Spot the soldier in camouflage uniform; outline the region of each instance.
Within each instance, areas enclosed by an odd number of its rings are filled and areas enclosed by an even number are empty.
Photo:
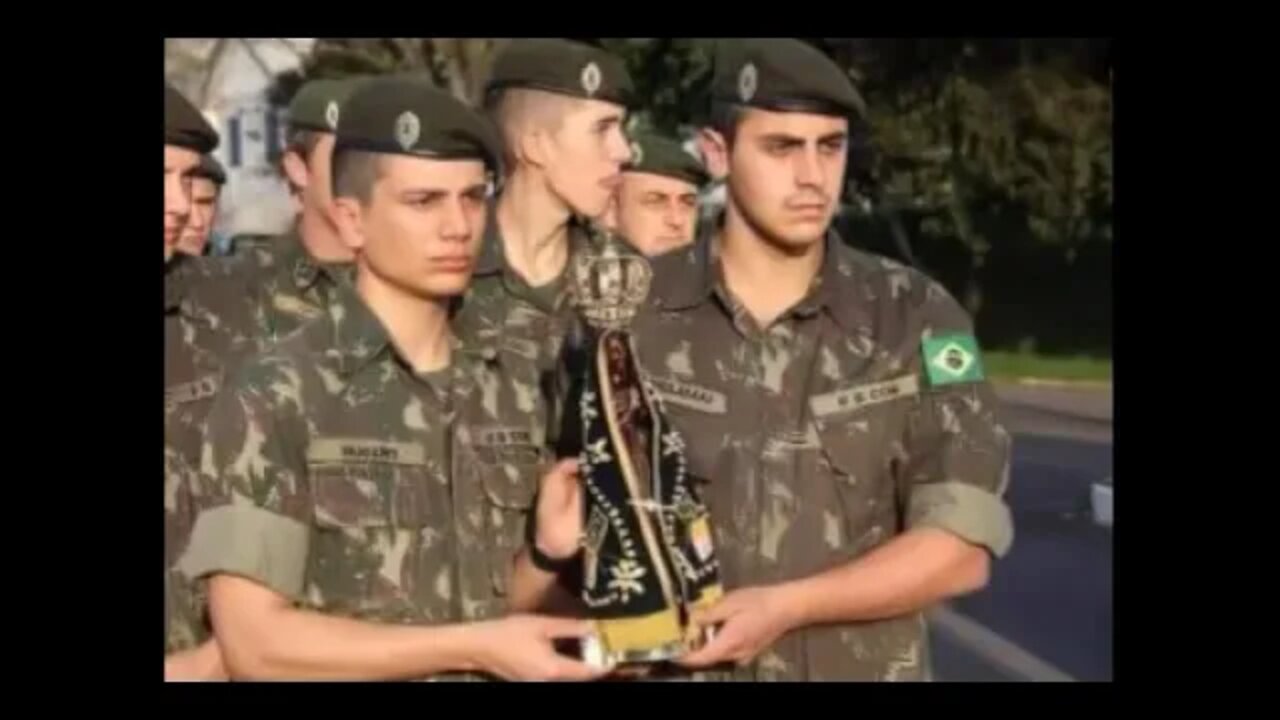
[[[289,107],[290,139],[282,161],[285,176],[302,209],[291,231],[280,237],[245,236],[235,239],[236,256],[243,259],[235,273],[252,299],[256,337],[266,342],[286,336],[307,321],[321,316],[340,274],[349,272],[352,254],[339,237],[333,213],[331,164],[336,132],[345,100],[364,77],[310,81],[298,91]]]
[[[698,209],[698,194],[710,178],[701,160],[687,151],[675,140],[650,132],[636,134],[632,139],[632,158],[624,168],[623,179],[613,206],[609,224],[638,250],[649,256],[657,255],[692,243],[697,229]]]
[[[731,591],[698,622],[719,626],[715,640],[680,661],[695,677],[749,680],[923,680],[931,677],[924,609],[940,601],[981,588],[988,576],[990,557],[1006,554],[1012,541],[1011,516],[1002,498],[1007,486],[1010,437],[998,421],[996,397],[985,378],[970,318],[940,285],[912,269],[847,247],[828,226],[843,186],[849,118],[860,115],[863,104],[841,69],[810,46],[785,38],[724,43],[718,53],[713,84],[716,161],[728,169],[728,203],[723,216],[693,246],[655,258],[650,302],[633,327],[641,364],[665,402],[670,422],[682,434],[690,473],[703,480],[725,587]],[[539,514],[538,541],[548,548],[580,532],[580,510],[566,510],[551,528],[548,515]]]
[[[174,252],[191,207],[191,174],[198,169],[201,154],[214,150],[219,138],[197,110],[173,88],[166,85],[165,125],[166,224],[165,231],[165,446],[166,678],[184,679],[217,678],[222,672],[216,644],[209,640],[200,609],[201,603],[173,566],[186,544],[195,515],[190,490],[190,474],[198,464],[202,421],[220,384],[223,363],[231,347],[241,339],[229,327],[243,325],[246,314],[242,297],[226,284],[224,269],[220,264]]]
[[[186,224],[178,242],[177,251],[198,257],[206,255],[209,245],[212,231],[216,218],[220,193],[227,180],[225,169],[212,154],[206,154],[201,157],[200,165],[192,172],[191,191],[191,211]]]
[[[455,323],[462,337],[496,343],[500,351],[534,361],[541,372],[540,384],[551,370],[572,311],[568,302],[566,273],[572,250],[586,241],[585,222],[602,214],[619,180],[621,166],[630,156],[622,125],[625,115],[624,94],[630,91],[631,81],[620,59],[594,47],[558,39],[514,40],[496,60],[486,91],[486,106],[505,139],[507,176],[486,223],[486,233],[475,274]],[[538,395],[534,412],[545,418],[548,412],[544,396]]]
[[[343,240],[356,252],[355,285],[339,282],[322,316],[247,363],[211,412],[201,468],[207,492],[184,566],[191,578],[208,578],[209,607],[231,674],[251,678],[403,679],[433,677],[590,678],[594,672],[555,653],[553,638],[580,636],[586,629],[578,621],[536,616],[503,617],[511,567],[542,470],[541,429],[532,414],[531,368],[487,345],[458,342],[449,325],[449,303],[465,290],[483,232],[488,185],[485,169],[496,169],[501,153],[498,138],[484,119],[448,95],[423,84],[390,78],[370,81],[355,92],[345,108],[335,156],[336,208]]]

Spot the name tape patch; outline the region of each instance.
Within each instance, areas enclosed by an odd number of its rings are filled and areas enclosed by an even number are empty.
[[[669,378],[654,377],[649,380],[653,386],[658,392],[664,402],[711,414],[725,414],[727,410],[727,396],[723,393],[696,385]]]
[[[858,386],[811,397],[810,402],[812,411],[816,417],[827,417],[857,410],[867,407],[918,394],[919,384],[917,376],[913,374],[886,381]]]
[[[426,460],[424,447],[420,444],[345,438],[319,438],[312,441],[308,449],[307,455],[308,461],[322,463],[342,463],[377,462],[410,465],[423,465]]]

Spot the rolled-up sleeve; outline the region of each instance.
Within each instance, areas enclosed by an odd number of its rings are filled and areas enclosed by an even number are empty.
[[[201,457],[199,511],[180,569],[188,579],[203,580],[218,574],[232,574],[250,579],[294,600],[300,599],[304,592],[309,552],[312,506],[303,450],[295,440],[301,420],[297,373],[268,358],[253,362],[217,400],[208,417]]]
[[[924,355],[925,339],[945,335],[972,337],[973,331],[967,315],[943,292],[935,286],[923,314],[922,332],[913,364],[924,382],[907,439],[904,472],[905,525],[909,528],[933,527],[947,531],[971,543],[985,547],[997,558],[1006,555],[1012,545],[1014,534],[1012,515],[1005,499],[1010,473],[1011,437],[1001,422],[998,398],[984,374],[946,382],[930,376]]]

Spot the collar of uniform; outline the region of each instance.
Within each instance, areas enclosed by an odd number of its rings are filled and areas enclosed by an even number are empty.
[[[695,242],[683,248],[662,255],[652,261],[655,271],[655,295],[657,303],[664,309],[673,310],[689,309],[700,304],[709,298],[714,290],[716,279],[715,235],[720,226],[719,220],[704,224]]]
[[[389,336],[381,322],[358,294],[353,283],[341,282],[336,284],[335,296],[325,307],[332,324],[333,340],[330,352],[337,359],[341,376],[350,377],[383,352],[390,344]]]
[[[545,312],[551,313],[558,310],[566,298],[566,293],[561,292],[556,302],[550,308],[537,301],[536,294],[524,279],[518,276],[507,262],[497,219],[496,202],[492,202],[487,211],[486,229],[478,259],[473,273],[474,277],[502,274],[508,287],[515,286],[518,294]],[[586,229],[586,221],[571,215],[568,225],[568,238],[569,246],[566,265],[560,277],[552,282],[559,282],[563,286],[575,252],[589,242],[589,235]]]
[[[846,333],[864,332],[871,324],[872,319],[868,311],[866,298],[859,291],[865,278],[859,278],[859,269],[852,257],[849,248],[834,228],[828,230],[825,241],[824,261],[820,277],[821,283],[814,297],[814,309],[823,308]]]
[[[164,278],[165,308],[166,313],[177,310],[180,305],[185,294],[186,286],[185,276],[187,271],[187,265],[189,261],[186,255],[179,253],[175,253],[166,265]]]
[[[356,291],[353,278],[342,277],[335,281],[335,298],[327,305],[326,310],[333,327],[333,342],[328,354],[337,360],[340,374],[345,378],[350,378],[386,351],[398,355],[383,324]],[[488,362],[496,361],[499,356],[496,346],[475,344],[464,344],[460,337],[450,329],[449,336],[451,351],[455,358],[464,355]]]
[[[656,286],[658,303],[665,309],[678,310],[691,308],[707,300],[716,290],[720,273],[715,231],[720,227],[719,221],[706,224],[695,243],[682,250],[666,255],[655,261],[660,269],[655,275],[663,279]],[[843,241],[834,229],[829,229],[824,239],[824,257],[822,266],[811,291],[793,311],[800,316],[811,316],[824,309],[846,332],[853,332],[867,324],[864,301],[856,294],[855,267],[845,249]]]
[[[506,265],[501,236],[498,226],[496,207],[498,202],[496,200],[488,204],[485,232],[479,256],[473,274],[477,276],[484,276],[502,272]]]
[[[280,273],[287,274],[291,281],[300,292],[305,292],[314,284],[322,272],[322,266],[311,258],[302,242],[296,225],[292,230],[279,240],[281,248],[277,256],[277,262]]]

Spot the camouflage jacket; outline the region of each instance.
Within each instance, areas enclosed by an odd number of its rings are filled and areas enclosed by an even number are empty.
[[[456,342],[451,368],[428,377],[416,374],[399,357],[380,322],[348,283],[341,282],[324,315],[248,362],[218,399],[210,417],[201,468],[201,513],[182,567],[191,579],[222,571],[249,577],[317,612],[383,622],[434,624],[493,618],[504,613],[510,572],[545,459],[541,430],[533,415],[537,373],[530,362],[498,353],[493,347]]]
[[[846,247],[832,231],[826,242],[824,264],[808,297],[763,330],[725,289],[711,236],[655,259],[652,294],[633,327],[641,366],[664,402],[671,424],[683,434],[691,474],[703,480],[726,589],[778,583],[814,575],[847,563],[912,528],[940,527],[1002,556],[1012,542],[1011,518],[1002,497],[1007,485],[1010,438],[998,421],[996,397],[980,372],[981,363],[968,317],[940,285],[901,265]],[[931,677],[924,617],[915,613],[882,621],[802,628],[785,635],[751,664],[732,673],[739,680],[917,680]]]
[[[295,228],[291,231],[269,242],[254,242],[242,251],[247,292],[251,295],[257,337],[263,344],[282,338],[295,331],[307,322],[321,316],[333,293],[335,284],[352,267],[348,264],[323,264],[311,259]]]
[[[472,281],[455,314],[454,327],[462,339],[495,346],[500,354],[533,363],[537,370],[539,392],[532,410],[549,443],[556,444],[563,424],[568,383],[566,375],[566,341],[572,344],[581,341],[582,326],[574,302],[570,271],[574,256],[592,243],[587,221],[574,219],[570,227],[570,252],[564,271],[552,282],[540,288],[531,287],[507,262],[496,216],[496,205],[491,205],[480,255]],[[618,249],[625,254],[639,255],[638,250],[618,237]]]
[[[185,547],[195,517],[189,487],[191,471],[198,466],[204,420],[222,384],[226,367],[248,347],[250,314],[244,296],[233,280],[233,266],[219,259],[189,257],[178,254],[165,267],[165,556],[167,573]],[[192,646],[207,635],[198,620],[200,614],[181,579],[169,578],[166,585],[166,648],[170,651]]]

